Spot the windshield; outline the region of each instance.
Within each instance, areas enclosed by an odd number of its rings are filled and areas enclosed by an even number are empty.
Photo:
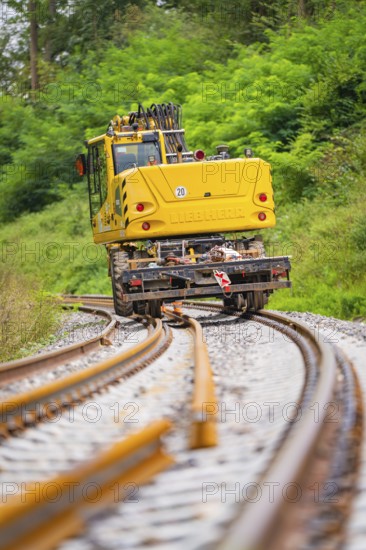
[[[160,152],[158,142],[138,142],[140,143],[120,144],[113,145],[114,169],[116,174],[117,174],[127,169],[135,166],[139,167],[156,165],[161,163]]]

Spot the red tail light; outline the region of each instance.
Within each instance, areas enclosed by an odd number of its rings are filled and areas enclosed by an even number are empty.
[[[259,199],[261,202],[265,202],[267,199],[267,195],[265,193],[261,193],[259,196]]]
[[[150,229],[150,224],[148,222],[144,222],[142,225],[142,229],[146,231]]]
[[[258,218],[260,221],[264,221],[266,218],[266,214],[264,212],[260,212],[258,215]]]
[[[205,158],[205,154],[203,150],[196,150],[194,153],[194,157],[197,161],[201,161]]]
[[[142,280],[140,279],[131,279],[130,282],[130,286],[142,286]]]
[[[144,209],[144,205],[142,203],[138,203],[136,206],[136,210],[140,212],[142,212]]]

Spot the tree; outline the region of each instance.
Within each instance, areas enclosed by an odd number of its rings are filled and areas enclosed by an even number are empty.
[[[53,43],[52,38],[53,30],[53,24],[56,17],[56,0],[49,0],[48,5],[49,17],[49,21],[46,30],[45,53],[45,59],[47,62],[51,62],[53,54]]]
[[[38,36],[37,7],[37,0],[29,0],[28,5],[28,10],[30,25],[30,58],[31,80],[31,89],[36,91],[39,87],[38,68]]]

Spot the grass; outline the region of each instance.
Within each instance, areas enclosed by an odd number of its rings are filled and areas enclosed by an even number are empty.
[[[0,336],[1,346],[1,356],[0,361],[4,362],[20,358],[33,353],[52,339],[52,335],[59,325],[61,311],[54,297],[42,291],[30,278],[20,274],[14,269],[10,271],[2,267],[0,273],[0,302],[2,306],[0,312],[0,322],[1,332]]]
[[[279,213],[277,228],[273,230],[272,241],[266,243],[269,249],[292,255],[292,267],[291,276],[293,283],[292,291],[285,290],[274,293],[270,301],[270,308],[288,311],[308,311],[344,319],[352,319],[358,317],[366,317],[366,258],[364,242],[366,227],[363,213],[366,208],[366,201],[350,197],[348,203],[339,206],[323,204],[321,197],[314,201],[288,207]]]
[[[39,281],[42,287],[51,292],[62,293],[96,293],[111,294],[111,287],[107,272],[107,257],[104,247],[94,245],[89,220],[88,201],[86,188],[82,185],[67,194],[64,200],[53,204],[45,208],[42,212],[27,214],[15,221],[3,226],[1,231],[0,242],[2,253],[2,259],[5,264],[18,266],[21,271]]]

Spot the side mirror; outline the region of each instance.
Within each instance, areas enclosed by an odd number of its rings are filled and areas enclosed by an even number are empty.
[[[75,166],[76,170],[80,176],[84,176],[86,173],[86,158],[85,154],[81,153],[76,158],[75,162]]]

